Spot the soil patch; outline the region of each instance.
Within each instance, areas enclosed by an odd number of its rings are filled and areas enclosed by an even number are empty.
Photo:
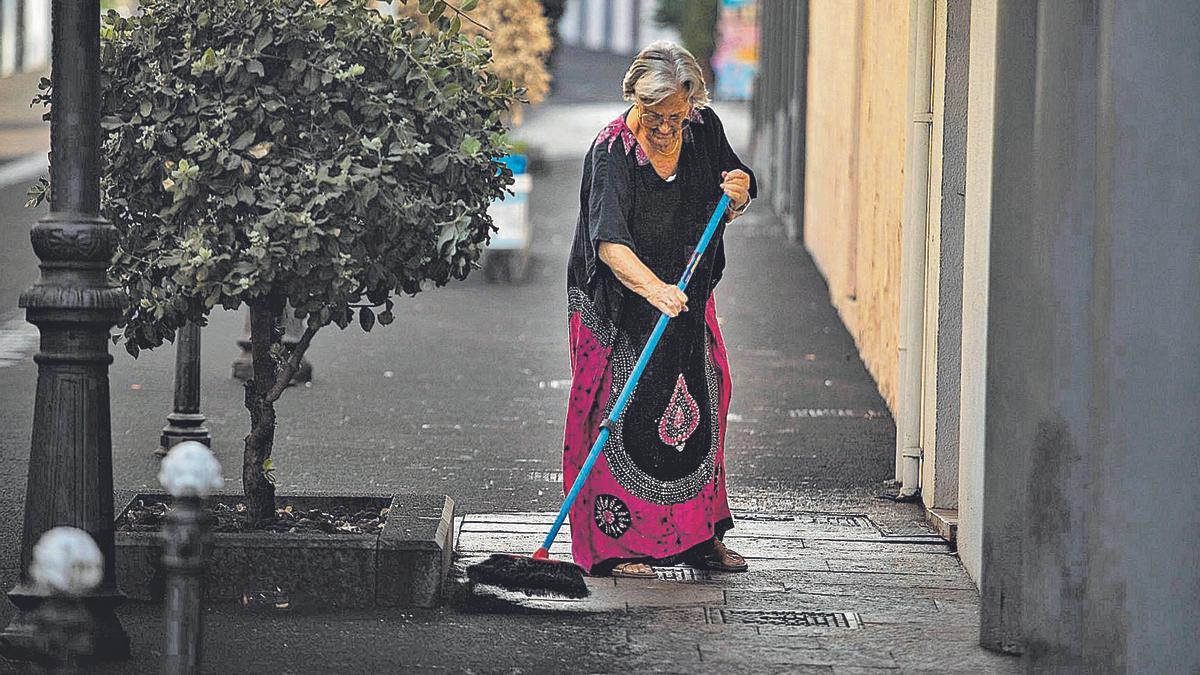
[[[298,509],[290,504],[277,509],[274,520],[258,523],[250,522],[245,504],[233,499],[222,499],[206,503],[206,512],[210,518],[208,525],[211,532],[226,533],[261,532],[349,534],[378,534],[386,521],[389,508],[364,508],[334,505],[324,509]],[[132,502],[115,524],[118,532],[160,532],[172,505],[164,501],[136,499]]]

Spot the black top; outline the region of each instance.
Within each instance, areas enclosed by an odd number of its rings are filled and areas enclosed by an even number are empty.
[[[584,163],[580,214],[568,272],[568,286],[586,293],[599,316],[617,329],[610,406],[661,314],[642,297],[626,289],[596,254],[600,241],[625,244],[664,282],[677,284],[721,196],[720,172],[741,169],[751,175],[750,195],[758,193],[753,173],[741,162],[728,143],[718,116],[709,109],[694,111],[683,133],[683,142],[674,180],[668,181],[658,175],[621,116],[601,131]],[[617,454],[609,458],[616,478],[635,487],[630,475],[643,474],[655,481],[680,481],[695,473],[716,447],[716,378],[707,359],[705,313],[709,296],[720,279],[725,264],[722,222],[687,287],[688,310],[670,321],[609,443]],[[633,466],[623,470],[619,455],[626,456]]]
[[[676,283],[722,193],[720,172],[741,169],[751,175],[750,196],[757,196],[757,183],[753,173],[738,157],[729,144],[719,117],[709,108],[694,110],[684,134],[675,181],[667,182],[657,174],[625,122],[627,111],[600,132],[584,162],[580,196],[580,212],[568,270],[568,286],[584,290],[600,314],[616,325],[630,326],[630,322],[648,322],[648,332],[659,315],[646,300],[627,290],[597,256],[600,241],[626,244],[663,282]],[[686,291],[690,299],[688,315],[701,320],[707,298],[720,279],[725,263],[722,223]],[[626,309],[639,317],[621,318]]]

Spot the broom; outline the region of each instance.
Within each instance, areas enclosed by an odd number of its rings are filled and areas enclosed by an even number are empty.
[[[540,548],[530,556],[507,554],[494,554],[484,561],[468,567],[467,574],[471,584],[484,584],[533,595],[583,598],[589,595],[584,570],[576,564],[549,558],[549,550],[610,434],[611,427],[616,424],[659,341],[671,317],[664,313],[660,317],[637,362],[610,413],[601,425],[601,430]],[[702,256],[707,248],[730,201],[728,195],[722,195],[677,285],[681,291],[685,290]]]

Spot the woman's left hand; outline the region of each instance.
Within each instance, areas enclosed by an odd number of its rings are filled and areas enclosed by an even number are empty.
[[[740,170],[735,170],[721,173],[722,181],[720,186],[724,193],[730,197],[733,209],[738,209],[745,205],[749,197],[750,176],[744,171]]]

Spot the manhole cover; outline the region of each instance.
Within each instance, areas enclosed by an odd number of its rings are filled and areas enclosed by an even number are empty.
[[[659,580],[685,582],[698,582],[711,580],[711,574],[706,570],[702,570],[690,567],[652,567]]]
[[[820,612],[777,610],[766,611],[727,609],[710,609],[707,614],[711,623],[769,625],[786,626],[801,626],[858,629],[863,626],[858,613],[848,612]]]

